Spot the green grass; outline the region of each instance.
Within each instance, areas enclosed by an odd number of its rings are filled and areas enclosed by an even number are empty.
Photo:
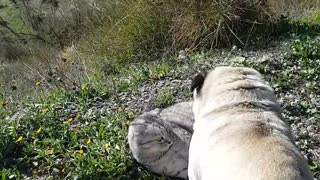
[[[320,175],[320,162],[316,162],[311,165],[311,169],[314,173],[315,176],[319,177]]]
[[[169,92],[171,91],[163,91],[159,93],[155,99],[155,107],[160,108],[165,108],[169,106],[174,104],[174,95],[171,95],[173,94]]]
[[[320,57],[320,41],[319,37],[316,38],[308,36],[302,36],[294,41],[292,44],[291,48],[293,49],[293,56],[304,58],[313,59],[319,59]]]
[[[90,83],[83,84],[79,89],[73,90],[68,90],[61,87],[47,94],[42,83],[38,82],[33,83],[35,90],[34,97],[30,100],[20,103],[9,100],[9,96],[1,95],[0,100],[1,104],[0,109],[0,122],[3,126],[0,129],[0,138],[4,140],[0,144],[0,171],[5,178],[14,177],[18,179],[23,175],[33,176],[34,178],[44,176],[47,178],[59,179],[64,177],[73,178],[77,177],[81,179],[93,178],[112,179],[154,179],[159,177],[151,174],[146,171],[134,161],[130,154],[126,139],[129,122],[135,117],[135,114],[119,109],[107,117],[93,119],[85,114],[92,105],[96,98],[100,98],[106,101],[113,95],[122,92],[132,91],[145,81],[158,80],[165,77],[169,72],[169,67],[165,64],[153,63],[147,64],[143,63],[130,65],[126,68],[119,68],[116,74],[105,77],[97,74],[95,80]],[[20,110],[15,108],[19,103],[21,107],[28,109],[28,114],[19,120],[12,121],[8,121],[7,117]],[[105,85],[101,84],[101,80],[106,80]]]
[[[39,102],[32,104],[25,105],[30,113],[19,121],[9,121],[4,119],[6,107],[2,105],[1,110],[1,122],[0,136],[2,140],[0,146],[0,169],[4,178],[13,177],[17,178],[23,174],[27,174],[33,177],[44,176],[55,179],[64,177],[85,179],[92,178],[117,179],[151,179],[151,175],[137,166],[130,155],[126,139],[129,122],[135,116],[131,113],[120,109],[113,115],[95,120],[85,118],[83,116],[94,97],[105,97],[105,94],[97,92],[92,88],[86,85],[81,90],[72,92],[61,90],[57,90],[44,97],[40,97]]]

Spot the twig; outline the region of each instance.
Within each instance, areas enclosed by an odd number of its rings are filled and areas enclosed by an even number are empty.
[[[32,68],[25,63],[23,62],[22,64],[28,68],[30,70],[37,73],[41,78],[45,80],[50,88],[52,88],[52,86],[47,80],[39,71]]]
[[[251,35],[251,34],[253,31],[255,24],[254,22],[249,32],[248,36],[246,40],[246,42],[244,46],[245,49],[247,46],[247,44]]]
[[[229,30],[236,39],[243,45],[245,44],[240,40],[240,39],[233,31],[228,24],[227,22],[226,25]]]

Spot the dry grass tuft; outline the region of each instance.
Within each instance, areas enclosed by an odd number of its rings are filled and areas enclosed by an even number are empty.
[[[270,30],[267,28],[274,22],[271,10],[265,2],[261,0],[233,0],[213,1],[203,0],[199,1],[191,0],[176,1],[160,0],[153,1],[145,0],[132,0],[121,2],[114,6],[114,11],[118,15],[108,19],[105,24],[101,24],[97,34],[92,37],[99,41],[94,43],[100,44],[99,52],[110,55],[116,59],[125,62],[132,59],[143,59],[147,57],[157,57],[167,52],[175,52],[178,50],[187,48],[191,50],[209,49],[219,47],[231,46],[235,44],[246,45],[249,39],[259,34],[263,34]],[[106,15],[104,17],[112,17]]]

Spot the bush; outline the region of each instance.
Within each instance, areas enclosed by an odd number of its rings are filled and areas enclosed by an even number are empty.
[[[129,0],[131,1],[120,2],[116,5],[114,10],[116,15],[112,21],[108,21],[99,28],[97,33],[86,40],[91,39],[94,43],[98,45],[100,53],[109,55],[119,61],[126,62],[133,59],[144,59],[150,57],[158,57],[167,52],[175,52],[178,50],[187,48],[192,50],[207,49],[238,44],[246,44],[249,38],[258,32],[262,34],[266,32],[261,28],[271,24],[271,18],[268,8],[261,1],[249,0],[199,1],[190,0],[178,1],[158,0],[154,1],[144,0]],[[91,41],[85,49],[92,49],[92,43]],[[106,18],[108,12],[104,10]]]
[[[73,1],[58,1],[55,0],[51,1],[26,1],[16,2],[16,6],[23,12],[22,15],[23,20],[31,27],[34,33],[40,39],[44,40],[52,45],[62,47],[70,45],[74,39],[79,39],[86,31],[86,23],[90,21],[90,17],[95,17],[97,10],[93,7],[91,7],[89,2],[83,0]]]
[[[180,1],[158,0],[153,1],[147,0],[108,1],[100,0],[85,1],[83,0],[66,2],[62,1],[37,1],[23,1],[15,2],[14,6],[22,12],[22,24],[27,24],[28,33],[33,33],[32,38],[40,39],[48,43],[62,47],[67,46],[82,38],[81,44],[85,50],[94,50],[93,53],[98,53],[121,62],[126,62],[133,59],[153,59],[157,57],[161,57],[165,52],[174,53],[178,50],[187,48],[192,50],[209,49],[217,47],[230,46],[237,44],[246,46],[250,39],[256,36],[268,34],[279,15],[287,13],[284,7],[286,1],[240,0],[224,0],[220,1],[196,0],[184,0]],[[15,24],[10,22],[10,27],[16,26]],[[293,4],[299,4],[298,0]]]

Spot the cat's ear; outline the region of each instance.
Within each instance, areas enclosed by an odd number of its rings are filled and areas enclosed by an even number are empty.
[[[204,83],[205,77],[203,75],[199,74],[197,74],[194,78],[191,85],[191,90],[192,92],[196,89],[198,93],[200,91]]]

